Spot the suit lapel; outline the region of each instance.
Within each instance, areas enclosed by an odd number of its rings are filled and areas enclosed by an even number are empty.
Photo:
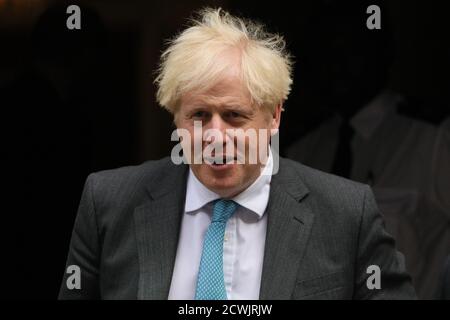
[[[147,183],[149,198],[147,202],[136,208],[134,213],[136,237],[138,250],[140,274],[138,288],[138,299],[167,299],[170,287],[171,279],[176,255],[181,218],[183,213],[186,190],[186,181],[187,165],[177,166],[170,164],[169,167],[161,172],[159,177]]]
[[[184,207],[188,166],[175,166],[170,164],[154,179],[146,184],[148,188],[148,200],[143,204],[135,208],[134,215],[140,274],[138,288],[138,299],[167,299],[169,291],[176,255],[181,219]],[[280,159],[281,163],[279,173],[272,177],[270,196],[267,210],[268,222],[260,294],[260,299],[289,299],[294,289],[298,270],[309,236],[313,222],[313,215],[308,205],[302,201],[309,192],[286,160]]]
[[[313,222],[313,214],[308,205],[303,200],[308,193],[307,189],[288,161],[281,159],[280,172],[272,177],[270,196],[267,210],[268,220],[265,249],[260,294],[260,299],[290,299],[295,286],[298,269],[305,250]]]

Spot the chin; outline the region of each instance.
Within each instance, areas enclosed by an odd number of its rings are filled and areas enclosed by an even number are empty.
[[[234,164],[226,168],[212,168],[211,166],[204,164],[199,169],[197,172],[197,177],[207,188],[223,197],[229,197],[234,195],[240,192],[242,188],[245,188],[243,182],[245,181],[243,173],[243,168],[240,168],[240,165]]]
[[[239,184],[233,181],[221,181],[206,186],[214,192],[225,198],[234,196],[240,192],[242,188]]]

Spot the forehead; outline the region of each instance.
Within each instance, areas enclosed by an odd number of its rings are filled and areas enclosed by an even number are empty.
[[[251,95],[239,76],[230,74],[225,75],[210,88],[194,90],[181,96],[181,105],[201,104],[210,105],[218,105],[239,104],[251,107]]]

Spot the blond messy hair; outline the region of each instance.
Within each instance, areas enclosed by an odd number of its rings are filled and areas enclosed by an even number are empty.
[[[240,74],[242,82],[250,94],[253,103],[267,107],[272,113],[276,106],[283,103],[287,98],[291,88],[292,58],[285,50],[285,42],[282,36],[266,32],[261,24],[235,17],[221,9],[206,8],[198,12],[199,18],[191,20],[191,25],[174,38],[168,42],[168,48],[163,52],[155,81],[158,87],[157,100],[159,104],[173,114],[176,113],[181,96],[190,91],[209,88],[219,81],[225,72],[231,67],[230,63],[217,63],[219,56],[228,50],[238,50],[240,57]]]

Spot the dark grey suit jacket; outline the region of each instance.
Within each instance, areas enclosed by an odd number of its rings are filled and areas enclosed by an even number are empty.
[[[268,223],[260,293],[260,299],[405,299],[416,298],[409,275],[405,271],[403,256],[395,250],[394,240],[385,230],[371,191],[367,186],[312,169],[293,161],[281,158],[279,171],[272,179],[269,202],[267,207]],[[81,289],[68,289],[65,282],[70,274],[64,273],[59,299],[167,299],[176,255],[178,237],[184,206],[188,165],[173,165],[169,157],[137,166],[105,171],[92,174],[87,179],[74,227],[66,266],[77,265],[81,268]],[[381,270],[381,289],[368,289],[366,282],[369,275],[366,269],[371,265],[378,265]]]
[[[448,256],[444,266],[443,271],[441,277],[441,285],[439,289],[440,291],[437,296],[438,299],[449,300],[450,300],[450,256]]]

